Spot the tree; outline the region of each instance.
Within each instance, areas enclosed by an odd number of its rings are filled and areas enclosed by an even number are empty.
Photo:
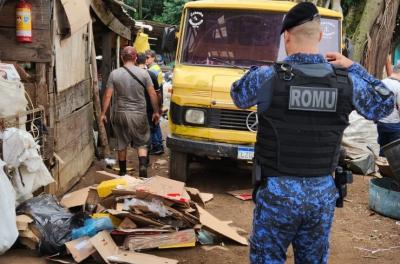
[[[180,23],[183,7],[186,3],[190,1],[191,0],[164,0],[164,8],[162,13],[160,16],[156,16],[155,19],[156,20],[160,22],[166,23],[168,24],[177,25]]]
[[[346,36],[350,39],[354,46],[353,57],[352,59],[362,64],[367,70],[378,78],[382,78],[384,66],[392,44],[400,41],[400,37],[394,34],[394,32],[400,32],[398,9],[400,4],[400,0],[342,0],[341,4],[343,8],[345,30],[344,31]],[[340,1],[322,0],[313,0],[314,3],[325,7],[330,7],[337,6]]]

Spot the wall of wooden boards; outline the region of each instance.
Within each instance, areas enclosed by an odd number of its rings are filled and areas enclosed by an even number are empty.
[[[93,119],[93,103],[88,104],[67,116],[57,121],[55,129],[55,151],[59,157],[63,160],[64,164],[59,163],[57,170],[58,185],[57,192],[63,192],[60,190],[68,190],[70,183],[74,181],[77,177],[81,177],[87,171],[94,159],[94,148],[92,127]]]
[[[52,54],[51,51],[51,40],[50,25],[52,4],[53,0],[32,0],[28,1],[32,4],[32,26],[33,30],[32,34],[34,42],[26,44],[21,44],[16,41],[16,32],[15,25],[16,21],[15,14],[15,7],[18,0],[7,0],[0,10],[0,60],[20,61],[41,62],[50,62]]]
[[[78,30],[69,37],[61,40],[59,36],[55,39],[55,57],[57,92],[61,92],[82,81],[88,74],[88,56],[89,52],[88,43],[88,26],[86,25]]]

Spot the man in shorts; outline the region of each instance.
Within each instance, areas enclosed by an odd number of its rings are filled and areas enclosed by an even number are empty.
[[[150,77],[147,71],[136,66],[137,53],[135,48],[128,46],[122,50],[121,56],[124,66],[112,71],[109,77],[103,99],[102,120],[106,121],[106,112],[109,107],[112,96],[114,95],[113,105],[111,111],[111,120],[117,141],[118,158],[120,170],[119,175],[126,175],[126,167],[127,147],[131,144],[132,147],[137,149],[139,160],[139,177],[147,177],[147,146],[150,136],[149,124],[147,119],[145,94],[146,90],[149,95],[152,106],[154,110],[152,117],[153,123],[158,123],[159,119],[159,111],[157,95]]]

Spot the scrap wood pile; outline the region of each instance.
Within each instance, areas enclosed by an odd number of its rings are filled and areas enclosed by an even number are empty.
[[[203,208],[208,201],[212,199],[212,194],[201,193],[198,189],[185,187],[185,183],[157,176],[145,180],[127,176],[119,177],[109,173],[102,171],[95,176],[100,178],[99,184],[66,194],[58,204],[53,196],[44,194],[31,199],[19,206],[17,220],[21,243],[33,249],[37,248],[43,255],[57,254],[49,259],[66,263],[78,263],[90,257],[94,258],[96,262],[144,264],[153,263],[179,263],[175,260],[157,257],[143,252],[149,249],[182,248],[195,246],[196,244],[209,245],[220,243],[225,237],[242,245],[248,245],[247,239],[238,233],[238,229],[230,226],[228,222],[224,222],[214,217]],[[69,253],[73,256],[74,262],[59,258]]]

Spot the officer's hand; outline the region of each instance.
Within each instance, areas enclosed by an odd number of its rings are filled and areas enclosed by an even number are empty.
[[[336,66],[344,67],[345,68],[349,68],[353,63],[353,61],[349,59],[340,53],[336,52],[330,52],[326,54],[326,59],[332,64]]]
[[[159,113],[153,113],[152,118],[152,120],[154,124],[158,124],[159,123],[160,115]]]
[[[105,114],[101,114],[100,121],[101,119],[101,122],[107,123],[107,118]]]

